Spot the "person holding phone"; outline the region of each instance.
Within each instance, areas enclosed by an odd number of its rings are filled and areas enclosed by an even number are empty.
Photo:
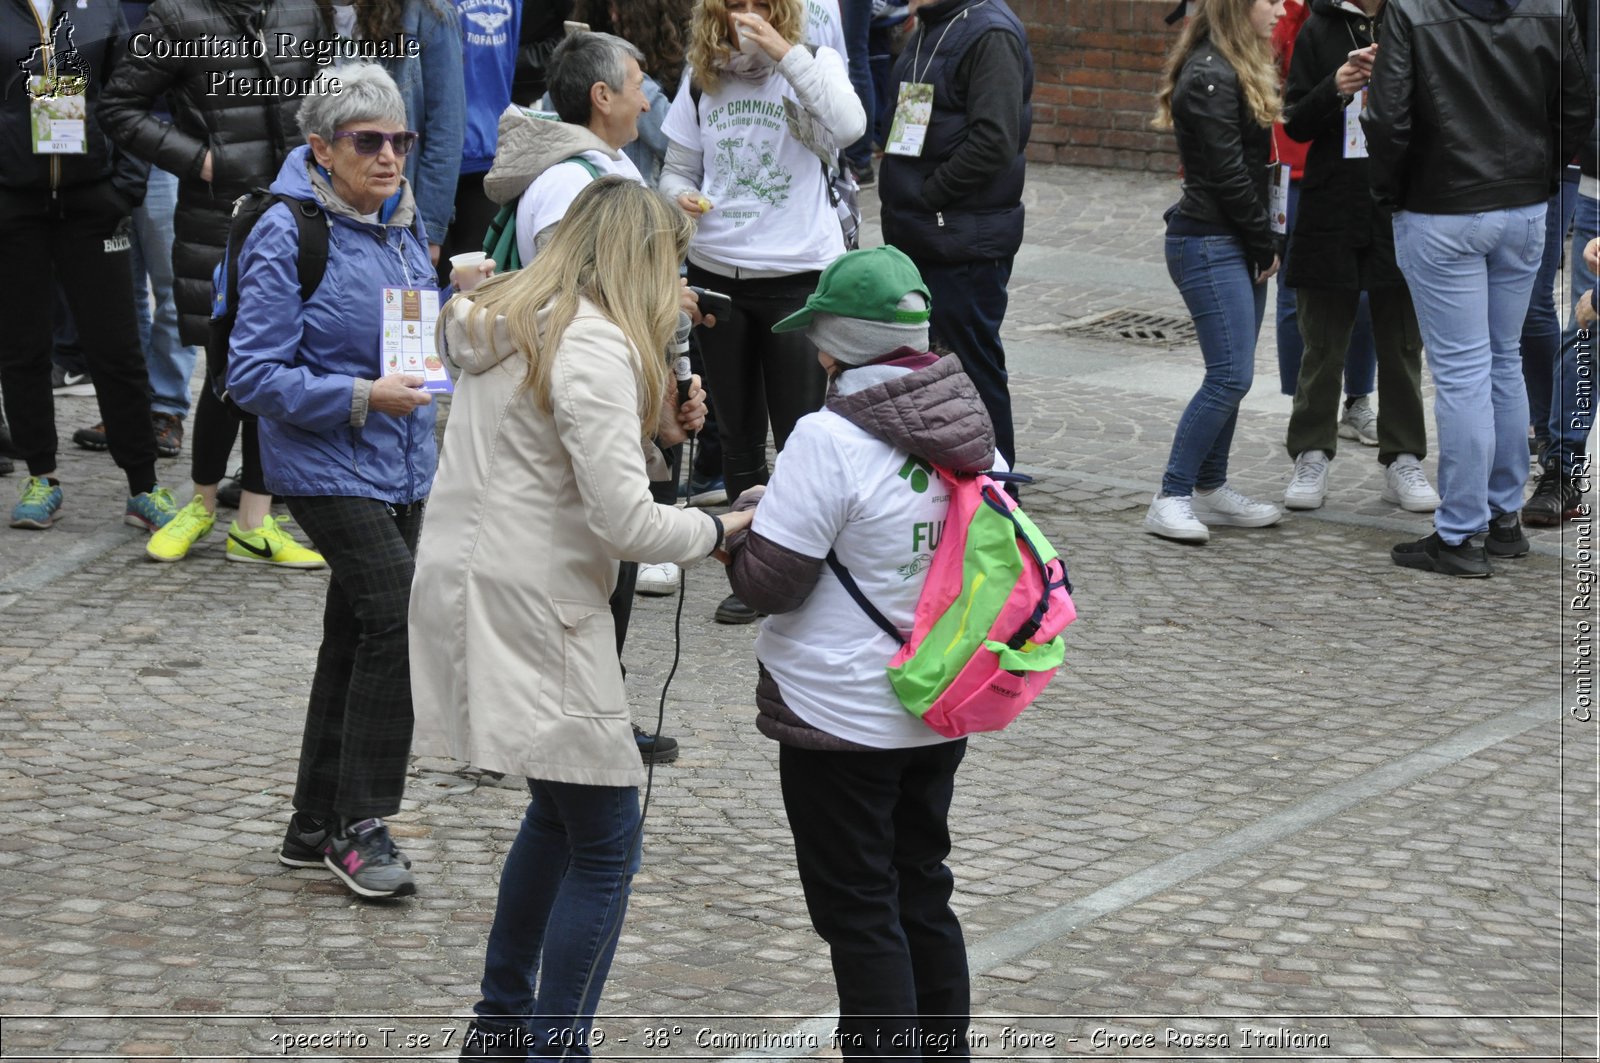
[[[1182,542],[1206,543],[1211,525],[1261,527],[1276,524],[1283,516],[1277,505],[1251,500],[1226,483],[1228,459],[1240,404],[1253,382],[1255,350],[1266,303],[1266,282],[1278,272],[1280,237],[1274,230],[1269,192],[1279,167],[1272,165],[1271,128],[1281,109],[1271,36],[1284,11],[1284,0],[1208,0],[1196,10],[1169,54],[1162,77],[1155,127],[1174,129],[1184,174],[1182,199],[1167,211],[1166,258],[1169,272],[1193,318],[1205,364],[1205,378],[1179,420],[1161,487],[1143,520],[1146,532]]]

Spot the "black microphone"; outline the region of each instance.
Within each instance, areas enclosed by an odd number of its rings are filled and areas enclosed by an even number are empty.
[[[680,310],[677,328],[668,352],[673,361],[673,372],[676,380],[678,397],[680,405],[687,403],[689,398],[692,376],[689,354],[689,341],[693,326],[692,320],[685,311]]]

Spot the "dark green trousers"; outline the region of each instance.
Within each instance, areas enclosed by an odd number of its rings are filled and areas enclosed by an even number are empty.
[[[1296,290],[1298,326],[1305,345],[1285,443],[1292,458],[1312,449],[1336,455],[1344,363],[1359,305],[1360,291],[1302,288]],[[1405,452],[1423,458],[1427,451],[1421,384],[1421,337],[1416,315],[1406,287],[1372,290],[1368,294],[1377,359],[1379,462],[1386,465]]]

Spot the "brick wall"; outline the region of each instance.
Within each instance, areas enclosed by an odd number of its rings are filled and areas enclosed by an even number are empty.
[[[1158,73],[1177,31],[1162,22],[1174,0],[1007,0],[1027,28],[1035,69],[1033,134],[1026,155],[1032,161],[1175,173],[1178,167],[1172,134],[1150,128]]]

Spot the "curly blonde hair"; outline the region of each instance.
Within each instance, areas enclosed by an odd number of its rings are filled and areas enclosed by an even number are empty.
[[[1177,79],[1186,60],[1202,39],[1206,37],[1235,72],[1251,115],[1264,128],[1281,119],[1282,108],[1277,65],[1271,42],[1256,33],[1251,23],[1250,14],[1256,0],[1203,0],[1168,54],[1163,68],[1157,100],[1157,112],[1151,123],[1153,127],[1164,130],[1173,128],[1171,104]]]
[[[720,85],[721,70],[737,49],[729,36],[727,7],[723,0],[701,0],[691,17],[690,42],[686,56],[693,73],[694,84],[704,93],[714,93]],[[806,21],[804,0],[769,0],[772,13],[768,23],[791,45],[801,45],[805,35]]]

